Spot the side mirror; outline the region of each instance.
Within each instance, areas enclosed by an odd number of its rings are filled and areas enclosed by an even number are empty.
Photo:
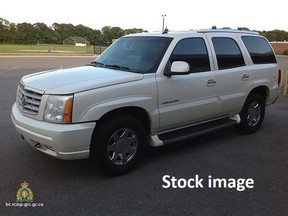
[[[166,77],[167,76],[178,75],[186,75],[190,74],[190,66],[187,62],[181,61],[174,61],[171,66],[171,69],[169,71],[165,72]]]

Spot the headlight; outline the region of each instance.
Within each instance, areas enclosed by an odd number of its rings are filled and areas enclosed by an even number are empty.
[[[72,116],[73,96],[58,96],[50,95],[47,100],[44,112],[44,120],[46,121],[58,123],[71,123],[72,117]]]

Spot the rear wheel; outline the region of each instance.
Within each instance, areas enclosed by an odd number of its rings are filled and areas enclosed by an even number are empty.
[[[261,95],[257,94],[253,94],[248,97],[240,114],[241,120],[240,124],[236,126],[240,131],[246,134],[248,134],[255,133],[260,127],[261,126],[264,119],[265,113],[265,103],[264,99]]]
[[[145,130],[143,126],[139,120],[131,116],[127,115],[123,115],[121,116],[117,116],[109,119],[100,124],[94,132],[91,145],[91,154],[93,162],[99,166],[103,172],[111,176],[115,176],[124,174],[128,172],[134,168],[140,160],[144,154],[147,143],[147,136]]]

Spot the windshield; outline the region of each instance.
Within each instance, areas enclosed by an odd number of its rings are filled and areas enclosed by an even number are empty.
[[[169,45],[173,38],[161,37],[138,37],[123,37],[119,39],[110,46],[98,57],[94,63],[95,66],[104,67],[109,67],[115,69],[128,71],[140,73],[154,73],[157,69],[164,54]]]

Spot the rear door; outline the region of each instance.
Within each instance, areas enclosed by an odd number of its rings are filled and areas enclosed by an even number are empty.
[[[212,47],[212,51],[216,57],[216,73],[218,88],[218,96],[217,117],[229,115],[233,115],[240,112],[246,98],[253,86],[249,67],[245,61],[244,55],[245,51],[239,44],[239,39],[236,35],[231,33],[219,36],[219,33],[208,33],[207,36]]]

